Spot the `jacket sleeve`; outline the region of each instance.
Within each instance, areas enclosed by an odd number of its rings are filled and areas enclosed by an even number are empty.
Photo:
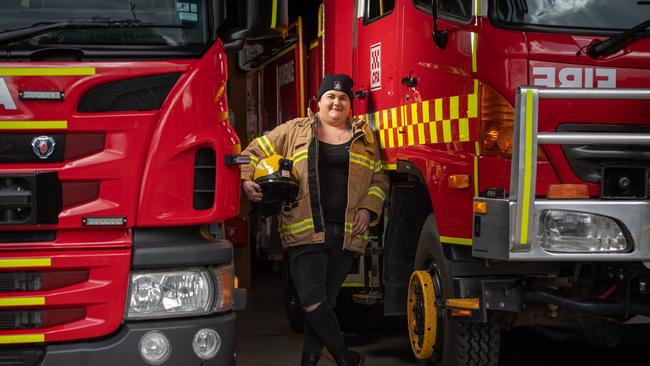
[[[284,157],[286,136],[290,122],[279,125],[268,133],[257,138],[250,142],[246,149],[240,154],[250,156],[251,160],[250,164],[241,166],[241,180],[252,180],[254,175],[255,168],[260,160],[273,155],[279,154]]]
[[[371,217],[370,226],[375,226],[379,221],[383,209],[383,205],[389,194],[389,176],[384,172],[382,163],[377,146],[375,143],[375,157],[376,157],[374,173],[371,182],[370,187],[360,203],[359,208],[364,208],[370,211]]]

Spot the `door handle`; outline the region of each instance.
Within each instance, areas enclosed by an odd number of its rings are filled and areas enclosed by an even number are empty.
[[[366,89],[362,89],[354,92],[354,97],[358,99],[362,99],[366,97],[367,95],[367,91]]]
[[[408,87],[416,87],[418,82],[416,77],[403,77],[401,81],[403,85],[407,86]]]

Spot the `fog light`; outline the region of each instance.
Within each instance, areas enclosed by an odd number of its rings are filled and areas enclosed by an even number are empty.
[[[141,338],[139,345],[139,350],[144,361],[152,365],[159,365],[168,360],[171,354],[171,345],[167,337],[162,333],[158,331],[150,331]]]
[[[195,335],[192,343],[193,349],[196,355],[200,358],[205,360],[213,358],[219,350],[221,345],[221,339],[219,335],[215,330],[205,328],[198,331]]]
[[[541,213],[538,235],[538,240],[543,248],[552,252],[564,252],[585,253],[594,252],[598,253],[609,252],[624,252],[628,250],[630,244],[623,229],[614,219],[604,216],[580,212],[561,210],[545,210]]]

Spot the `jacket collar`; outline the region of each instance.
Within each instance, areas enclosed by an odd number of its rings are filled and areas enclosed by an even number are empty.
[[[355,136],[359,133],[363,134],[365,144],[370,145],[374,144],[375,138],[374,134],[372,130],[366,121],[365,117],[359,117],[354,119],[352,126],[353,130],[353,136]]]
[[[374,144],[375,139],[374,134],[372,130],[366,121],[365,117],[359,117],[352,120],[352,124],[353,138],[359,135],[359,134],[363,134],[363,140],[366,145],[370,145]],[[308,124],[312,127],[316,122],[317,118],[317,114],[313,113],[309,108],[308,110],[308,117],[304,119],[301,122],[303,126]],[[304,129],[305,136],[308,131],[313,129]]]

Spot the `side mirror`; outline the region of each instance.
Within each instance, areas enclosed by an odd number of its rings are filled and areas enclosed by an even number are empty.
[[[288,0],[214,0],[218,3],[224,4],[226,15],[225,19],[220,19],[223,26],[218,29],[218,34],[224,43],[227,52],[232,52],[241,50],[248,39],[261,39],[278,37],[288,28]],[[216,10],[214,13],[216,18],[218,13]],[[215,8],[221,5],[214,5]]]
[[[448,32],[447,30],[439,31],[434,30],[433,35],[435,44],[441,49],[445,49],[448,39]]]
[[[432,5],[433,29],[432,33],[435,44],[441,49],[445,49],[447,44],[448,38],[448,30],[441,30],[443,31],[438,30],[438,25],[437,0],[432,0],[431,7]]]
[[[235,39],[231,40],[227,40],[229,41],[224,40],[224,49],[226,53],[230,53],[237,52],[243,49],[245,44],[245,40],[243,39]]]

